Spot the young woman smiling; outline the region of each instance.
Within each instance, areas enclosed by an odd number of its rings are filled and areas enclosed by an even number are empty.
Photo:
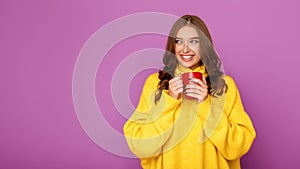
[[[141,164],[143,168],[148,169],[240,169],[240,158],[248,152],[256,136],[255,130],[249,117],[244,110],[237,87],[233,79],[221,71],[221,62],[217,54],[214,49],[211,36],[204,22],[196,16],[190,15],[185,15],[176,21],[171,30],[168,38],[166,50],[163,58],[164,68],[157,73],[150,75],[146,81],[136,110],[124,126],[124,132],[128,144],[132,152],[141,159]],[[186,72],[200,72],[202,75],[202,79],[193,78],[189,79],[192,83],[184,86],[182,80],[182,74]],[[188,99],[184,96],[189,96],[195,99]]]

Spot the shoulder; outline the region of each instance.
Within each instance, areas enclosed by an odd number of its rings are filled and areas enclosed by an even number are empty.
[[[156,89],[159,82],[160,81],[158,75],[159,77],[159,73],[157,71],[156,73],[150,74],[145,81],[144,86],[148,88]]]
[[[149,81],[159,81],[159,76],[158,78],[159,74],[160,73],[156,72],[151,74],[147,77],[146,82]]]
[[[224,78],[226,85],[229,87],[227,88],[232,87],[236,87],[236,85],[235,81],[232,77],[228,75],[224,75],[223,80]]]
[[[224,75],[224,77],[223,77],[227,86],[227,92],[225,93],[229,94],[233,94],[237,92],[238,90],[238,88],[236,84],[234,79],[230,76],[228,75]]]

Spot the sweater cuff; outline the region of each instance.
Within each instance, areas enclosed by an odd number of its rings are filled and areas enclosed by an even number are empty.
[[[162,98],[163,96],[165,100],[166,99],[167,104],[175,105],[179,105],[180,104],[182,99],[180,98],[181,99],[176,99],[172,97],[168,94],[168,90],[163,90],[162,93]]]
[[[154,122],[155,125],[158,131],[159,130],[161,132],[165,131],[171,128],[173,125],[175,113],[181,102],[180,100],[175,99],[167,94],[167,91],[163,91],[162,94],[162,95],[159,101],[155,107],[155,109],[151,114],[151,121]]]
[[[162,93],[161,97],[159,101],[155,107],[156,110],[154,114],[152,114],[152,118],[154,121],[155,117],[157,117],[166,115],[171,114],[173,115],[178,106],[179,106],[181,102],[182,101],[175,99],[168,94],[167,95],[167,91],[163,90]]]

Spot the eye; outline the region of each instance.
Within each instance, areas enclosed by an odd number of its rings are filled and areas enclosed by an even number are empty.
[[[183,42],[183,41],[179,39],[175,39],[175,43],[178,44],[182,44]]]
[[[192,39],[191,41],[190,39],[190,44],[195,44],[199,43],[199,40],[197,39]]]

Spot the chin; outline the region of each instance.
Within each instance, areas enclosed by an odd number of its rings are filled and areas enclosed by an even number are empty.
[[[192,64],[184,63],[180,63],[181,65],[182,66],[186,68],[190,68],[196,65],[197,64]]]

